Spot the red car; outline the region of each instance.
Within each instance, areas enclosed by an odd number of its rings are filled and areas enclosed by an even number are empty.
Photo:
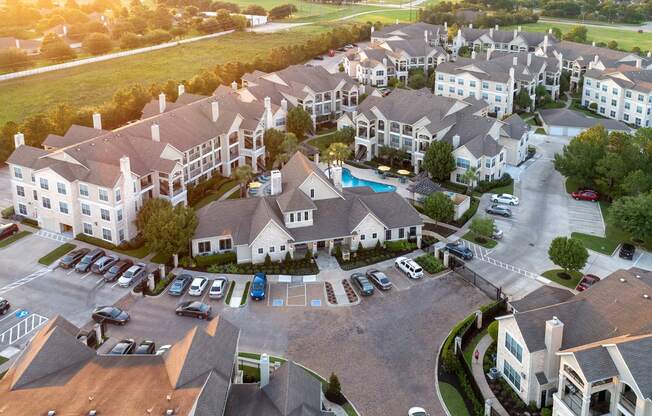
[[[587,289],[591,286],[598,282],[600,279],[598,276],[590,274],[586,274],[578,284],[576,288],[577,291],[583,291]]]
[[[9,223],[9,224],[0,225],[0,240],[4,239],[17,233],[18,233],[19,230],[17,225],[13,223]]]
[[[587,189],[585,190],[580,190],[571,193],[572,197],[577,200],[584,200],[588,201],[597,202],[598,201],[600,197],[598,193],[597,192],[592,190]]]

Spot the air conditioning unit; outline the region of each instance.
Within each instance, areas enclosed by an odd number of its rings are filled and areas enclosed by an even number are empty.
[[[491,367],[493,368],[490,368],[489,372],[487,375],[489,379],[494,380],[498,379],[499,378],[501,373],[500,372],[496,367]]]

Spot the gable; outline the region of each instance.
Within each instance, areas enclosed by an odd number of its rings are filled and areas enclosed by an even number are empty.
[[[282,227],[277,224],[274,220],[270,219],[266,225],[252,241],[248,246],[253,247],[258,244],[256,243],[261,243],[263,238],[267,241],[280,241],[283,243],[294,239],[291,235],[286,232]]]
[[[333,187],[330,183],[328,183],[320,177],[314,173],[311,173],[303,182],[299,187],[302,192],[309,196],[310,194],[310,189],[315,189],[315,196],[314,200],[330,199],[335,198],[341,198],[341,196]]]
[[[380,220],[377,216],[372,213],[369,213],[356,225],[352,232],[356,232],[364,234],[366,230],[384,229],[387,228]]]

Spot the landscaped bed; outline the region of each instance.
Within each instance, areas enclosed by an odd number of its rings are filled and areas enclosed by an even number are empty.
[[[28,231],[19,231],[19,232],[13,235],[2,240],[0,240],[0,248],[3,248],[8,246],[14,242],[32,233]]]
[[[246,263],[238,264],[234,262],[223,264],[213,264],[207,267],[188,267],[193,270],[205,271],[211,273],[238,274],[252,274],[260,272],[268,274],[301,275],[313,275],[319,273],[319,268],[313,260],[304,258],[305,259],[294,260],[279,262],[273,262],[256,264]]]
[[[470,241],[483,247],[489,249],[494,248],[498,244],[495,240],[478,235],[472,231],[470,231],[461,237],[468,241]]]
[[[77,247],[75,244],[68,243],[64,243],[39,259],[38,262],[43,265],[48,266],[58,259],[60,258]]]
[[[444,237],[448,237],[451,235],[455,234],[456,230],[439,224],[428,223],[424,223],[423,229],[429,231],[436,233]]]
[[[451,416],[469,416],[469,413],[464,402],[463,398],[460,394],[455,387],[450,384],[443,382],[439,382],[439,389],[444,402]]]
[[[374,264],[400,256],[412,252],[417,248],[416,243],[412,243],[405,241],[389,241],[385,243],[385,248],[379,245],[371,249],[359,249],[354,252],[350,252],[350,261],[344,261],[338,246],[335,256],[340,266],[344,270],[350,270]]]
[[[149,250],[144,243],[145,242],[140,242],[134,245],[130,245],[124,248],[119,247],[100,239],[82,234],[78,234],[74,239],[96,246],[132,257],[139,258],[141,259],[145,257],[149,254]]]
[[[425,254],[414,259],[425,271],[431,274],[435,274],[441,272],[447,268],[442,264],[440,260],[434,256],[429,254]]]
[[[577,271],[568,273],[563,270],[559,269],[553,269],[545,272],[541,275],[559,284],[569,288],[574,289],[577,285],[583,276],[583,274]]]

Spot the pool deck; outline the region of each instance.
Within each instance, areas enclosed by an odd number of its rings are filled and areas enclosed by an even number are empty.
[[[398,194],[408,199],[413,199],[413,193],[407,190],[408,182],[402,184],[398,178],[386,178],[384,179],[379,176],[374,169],[363,169],[346,164],[344,164],[344,168],[348,169],[352,175],[360,179],[371,181],[387,185],[390,185],[395,187]],[[321,162],[319,167],[324,170],[329,166]]]

